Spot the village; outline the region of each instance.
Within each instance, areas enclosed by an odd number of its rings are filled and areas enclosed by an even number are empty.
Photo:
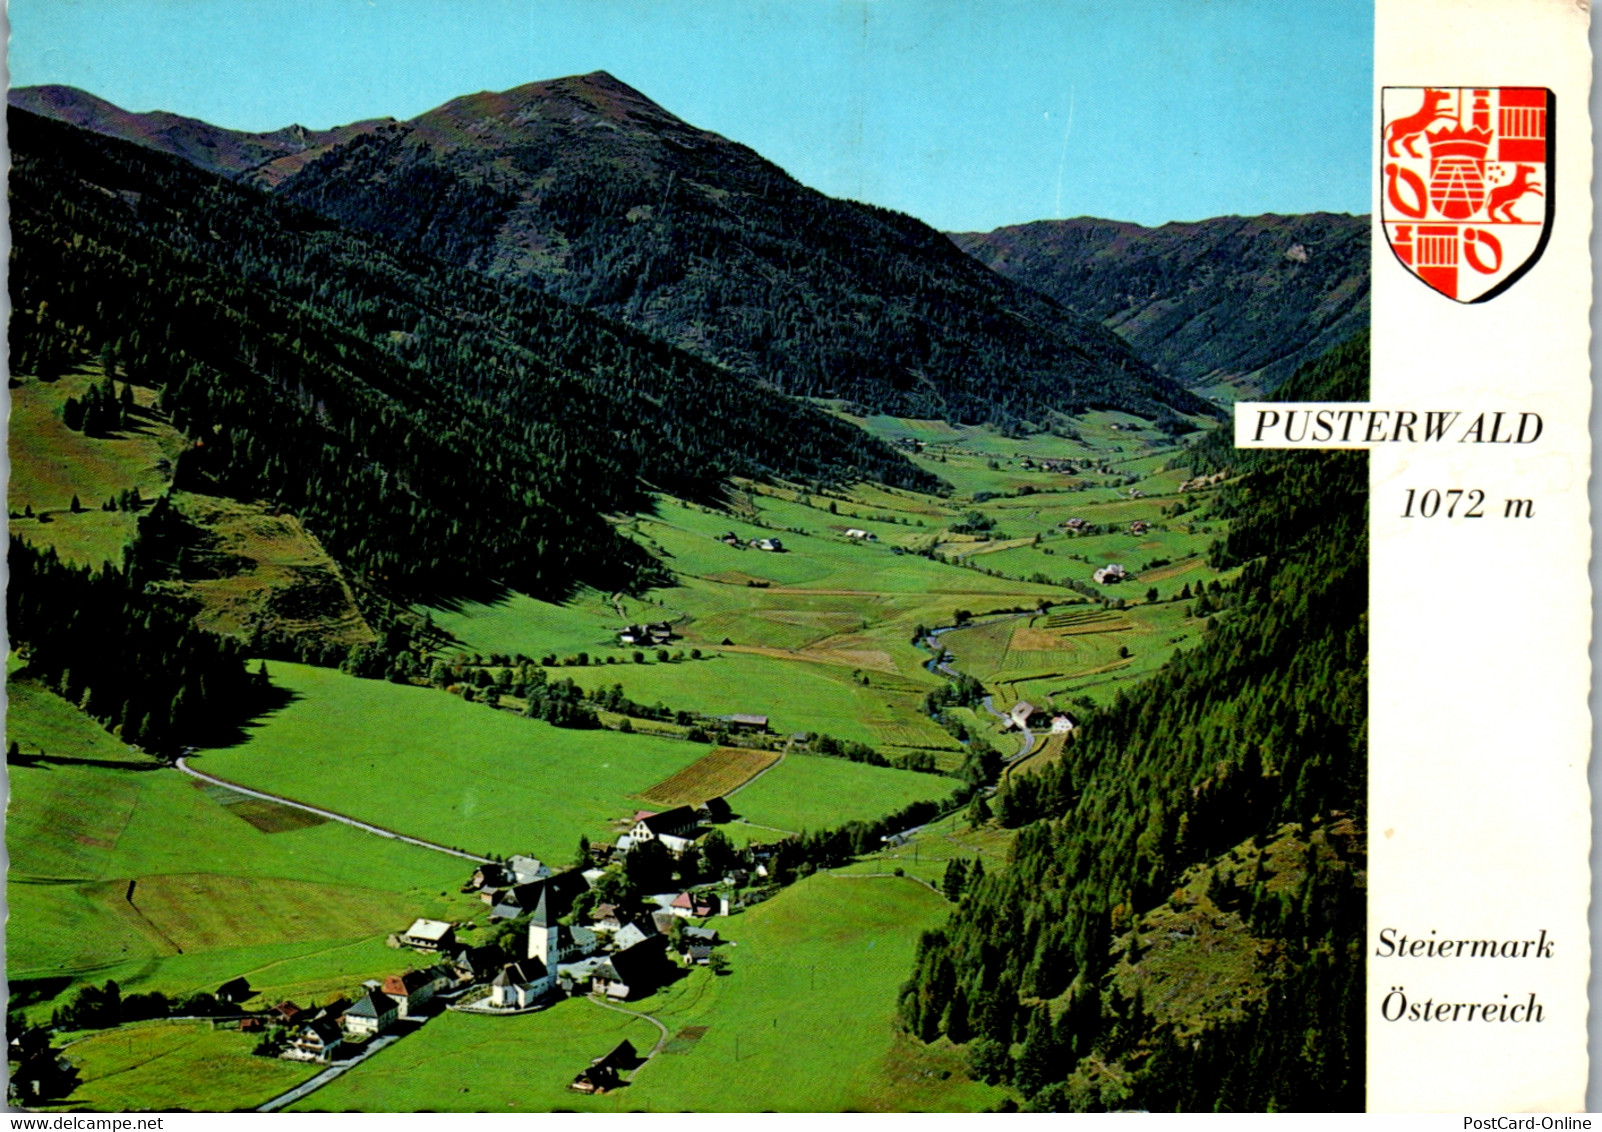
[[[514,1016],[543,1010],[563,998],[587,995],[606,1003],[643,998],[697,966],[720,974],[727,970],[719,933],[705,922],[731,913],[731,900],[761,899],[761,892],[732,897],[741,886],[768,878],[764,849],[747,850],[752,869],[735,862],[709,882],[657,894],[629,894],[622,875],[630,852],[679,861],[707,831],[704,827],[729,812],[722,798],[696,807],[680,806],[661,812],[637,811],[631,827],[611,845],[596,845],[588,865],[556,871],[537,859],[523,855],[479,864],[460,890],[483,903],[488,924],[501,926],[493,942],[473,943],[462,937],[478,930],[477,922],[419,918],[389,939],[391,946],[415,954],[414,963],[320,1005],[285,1001],[217,1023],[260,1035],[257,1054],[336,1067],[352,1065],[449,1010],[491,1016]],[[586,1094],[616,1089],[646,1060],[626,1041],[578,1069],[570,1088]],[[256,996],[246,977],[224,982],[216,991],[218,1003],[237,1006]]]

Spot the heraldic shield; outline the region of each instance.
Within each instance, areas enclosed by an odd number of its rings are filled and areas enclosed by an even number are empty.
[[[1387,87],[1382,90],[1381,216],[1387,241],[1402,265],[1437,292],[1463,303],[1484,302],[1505,291],[1536,263],[1546,246],[1553,216],[1552,178],[1554,97],[1549,89],[1528,87],[1481,88]]]

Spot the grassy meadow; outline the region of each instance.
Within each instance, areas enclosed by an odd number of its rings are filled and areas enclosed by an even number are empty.
[[[454,893],[466,863],[331,822],[267,832],[280,825],[259,807],[238,813],[241,796],[206,788],[176,771],[137,760],[100,728],[55,695],[13,676],[7,723],[8,740],[17,740],[25,760],[8,766],[11,795],[7,815],[7,974],[18,1001],[30,1001],[29,1014],[48,1014],[50,1005],[77,983],[115,978],[128,990],[208,991],[235,975],[246,974],[259,989],[290,988],[301,994],[331,993],[351,986],[351,972],[384,973],[400,961],[381,941],[416,915],[466,911],[465,900]],[[45,758],[29,758],[36,744],[46,749]],[[318,958],[345,951],[337,964]]]
[[[125,1026],[83,1037],[67,1046],[64,1055],[78,1069],[79,1083],[70,1096],[58,1104],[41,1106],[43,1111],[146,1111],[150,1110],[229,1111],[253,1108],[312,1076],[319,1067],[252,1055],[257,1036],[213,1027],[205,1022],[150,1022]]]

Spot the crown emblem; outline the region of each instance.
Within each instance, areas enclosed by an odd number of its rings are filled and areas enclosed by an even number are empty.
[[[1474,161],[1484,161],[1493,136],[1489,129],[1465,129],[1459,126],[1426,133],[1432,160],[1438,161],[1448,158],[1462,158]]]

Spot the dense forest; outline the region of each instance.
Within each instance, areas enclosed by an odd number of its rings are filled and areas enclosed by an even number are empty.
[[[1214,615],[1205,641],[1089,719],[1060,761],[1002,782],[996,812],[1019,831],[1009,869],[957,886],[962,901],[945,927],[922,937],[913,977],[903,989],[902,1018],[919,1037],[966,1042],[977,1074],[1010,1083],[1038,1109],[1361,1109],[1363,1101],[1363,829],[1366,788],[1367,464],[1360,452],[1233,451],[1220,429],[1196,453],[1200,468],[1229,464],[1239,476],[1217,499],[1214,512],[1232,515],[1231,533],[1212,548],[1215,562],[1244,563],[1225,613]],[[1141,956],[1156,909],[1178,907],[1177,887],[1203,883],[1219,922],[1257,941],[1259,989],[1223,1018],[1192,1020],[1144,998]],[[1289,399],[1353,400],[1367,397],[1368,355],[1366,334],[1298,371],[1282,392]]]
[[[160,394],[159,407],[194,443],[177,461],[176,486],[278,504],[299,514],[337,558],[399,594],[458,593],[485,582],[555,597],[580,581],[617,590],[660,579],[660,567],[607,523],[605,516],[649,507],[649,488],[714,502],[729,475],[778,476],[816,485],[866,478],[929,491],[944,486],[883,444],[844,422],[560,300],[462,271],[371,237],[353,236],[310,213],[158,153],[11,109],[12,371],[49,377],[90,353]]]
[[[13,536],[8,550],[7,633],[27,663],[27,672],[109,728],[117,727],[125,742],[170,752],[182,744],[213,740],[258,705],[240,643],[196,629],[188,616],[152,600],[133,577],[108,564],[96,570],[62,564],[53,549],[37,550]]]
[[[1369,218],[1314,212],[1303,215],[1232,216],[1146,228],[1132,223],[1085,218],[1050,220],[951,236],[958,246],[1004,276],[1053,297],[1069,309],[1114,329],[1164,374],[1193,387],[1228,378],[1242,378],[1271,391],[1307,363],[1369,325]]]
[[[748,148],[684,122],[612,76],[601,72],[460,98],[407,122],[373,121],[322,133],[295,129],[248,135],[169,114],[131,114],[70,87],[28,88],[11,93],[12,104],[180,155],[206,169],[261,186],[327,217],[491,277],[520,282],[628,323],[735,372],[793,394],[840,399],[874,411],[968,422],[1005,422],[1104,407],[1144,414],[1211,412],[1207,404],[1156,372],[1117,334],[985,269],[935,230],[905,214],[819,194]]]

